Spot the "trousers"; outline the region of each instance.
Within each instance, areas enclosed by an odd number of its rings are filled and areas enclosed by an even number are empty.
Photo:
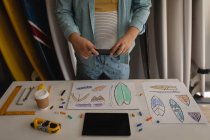
[[[100,55],[96,56],[92,56],[92,58],[86,59],[80,57],[78,58],[77,56],[77,70],[76,79],[79,80],[92,80],[109,79],[113,80],[120,79],[127,79],[129,78],[130,70],[129,63],[121,63],[120,60],[120,56],[114,57],[115,56],[103,55]],[[93,63],[88,62],[88,64],[87,61],[93,61]]]

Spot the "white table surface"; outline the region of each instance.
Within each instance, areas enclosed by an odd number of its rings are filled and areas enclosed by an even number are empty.
[[[67,103],[69,96],[73,81],[31,81],[25,82],[13,82],[6,92],[0,100],[0,106],[2,106],[12,91],[16,86],[20,85],[23,87],[20,89],[33,86],[37,88],[38,85],[43,83],[47,89],[50,84],[52,86],[51,91],[50,102],[50,106],[52,105],[55,107],[51,110],[49,109],[44,111],[38,109],[34,100],[33,94],[35,90],[30,94],[29,99],[25,102],[24,106],[19,106],[15,105],[16,102],[19,96],[17,95],[8,109],[8,111],[22,110],[26,110],[31,111],[35,109],[36,113],[35,115],[13,116],[0,116],[0,140],[103,140],[107,139],[114,140],[121,140],[125,139],[136,140],[177,140],[210,140],[210,124],[157,124],[155,121],[151,122],[144,121],[149,115],[149,111],[146,103],[145,96],[138,96],[140,105],[140,111],[142,112],[143,116],[138,115],[139,110],[73,110],[59,109],[59,105],[61,104],[60,95],[61,91],[65,89],[66,91],[63,97]],[[131,132],[131,136],[113,136],[115,137],[107,136],[81,136],[82,130],[84,117],[80,119],[80,114],[87,112],[113,112],[120,113],[125,112],[129,113],[129,117]],[[37,117],[42,118],[53,121],[61,123],[62,127],[60,132],[56,134],[50,134],[36,130],[30,127],[30,123]],[[167,80],[128,80],[130,81],[134,81],[136,84],[137,93],[142,93],[141,83],[145,81],[165,81]],[[72,116],[72,119],[70,119],[66,116],[59,114],[55,114],[54,111],[63,111]],[[138,123],[142,123],[143,130],[139,132],[136,126]],[[130,116],[134,112],[135,117]],[[176,81],[178,80],[171,80],[171,79],[167,81]],[[102,80],[97,82],[103,82]]]

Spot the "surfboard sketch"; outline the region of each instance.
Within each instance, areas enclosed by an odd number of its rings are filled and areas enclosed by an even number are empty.
[[[120,106],[124,104],[129,105],[131,102],[131,92],[127,85],[126,85],[122,83],[118,83],[115,88],[114,95],[117,105]]]
[[[116,81],[106,81],[101,83],[97,81],[88,81],[80,82],[80,81],[74,83],[72,88],[71,89],[67,109],[112,109],[116,110],[120,109],[123,110],[127,109],[138,110],[139,108],[138,102],[139,103],[136,92],[135,84],[134,82]]]
[[[176,95],[177,98],[184,104],[188,106],[190,105],[190,100],[188,96],[186,95]]]
[[[156,81],[158,82],[145,82],[142,84],[144,96],[146,97],[146,101],[149,111],[150,115],[152,116],[154,120],[159,120],[163,125],[163,123],[168,124],[198,124],[208,123],[208,120],[207,120],[197,104],[192,97],[190,92],[189,92],[188,88],[186,88],[183,82],[176,81],[172,82],[162,82]],[[169,88],[163,87],[161,87],[161,85],[165,85],[169,86],[174,90],[169,90]],[[150,88],[154,87],[159,89]],[[187,113],[189,112],[194,112],[192,113]]]
[[[77,90],[81,90],[86,89],[84,90],[88,89],[91,89],[93,87],[91,86],[84,86],[76,88]]]
[[[184,121],[184,116],[183,112],[181,108],[177,103],[175,103],[177,102],[172,99],[170,99],[169,102],[171,108],[178,120],[183,123]]]
[[[107,87],[104,85],[99,85],[101,86],[96,86],[96,87],[91,90],[93,91],[101,91],[105,88]]]
[[[75,106],[80,108],[81,107],[86,107],[84,108],[89,107],[93,106],[89,103],[90,104],[82,104],[78,103],[76,104],[75,105]]]
[[[191,118],[197,122],[199,122],[201,118],[201,114],[198,112],[188,112],[188,114]]]
[[[78,97],[75,96],[73,92],[71,95],[73,100],[76,102],[81,102],[85,100],[86,98],[87,100],[87,98],[90,94],[89,93],[84,95],[84,96],[81,97],[79,93]]]
[[[154,85],[156,86],[151,86],[151,88],[161,90],[177,90],[177,87],[176,86],[162,85]]]
[[[151,99],[151,107],[153,112],[158,116],[163,116],[165,113],[165,106],[162,101],[163,100],[160,100],[157,96],[153,96]]]
[[[105,102],[105,100],[103,96],[100,96],[96,97],[98,96],[94,96],[91,98],[91,102],[97,102],[102,103],[100,102]]]

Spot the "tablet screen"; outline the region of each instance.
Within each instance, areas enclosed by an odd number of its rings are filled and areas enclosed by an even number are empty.
[[[86,113],[85,116],[83,127],[82,135],[96,135],[101,136],[99,135],[106,136],[129,136],[131,135],[130,128],[128,113]]]

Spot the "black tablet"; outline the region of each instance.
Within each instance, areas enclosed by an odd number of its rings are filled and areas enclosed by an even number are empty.
[[[107,136],[130,136],[131,134],[130,129],[129,118],[128,113],[86,113],[85,115],[83,127],[82,134],[83,135]]]

